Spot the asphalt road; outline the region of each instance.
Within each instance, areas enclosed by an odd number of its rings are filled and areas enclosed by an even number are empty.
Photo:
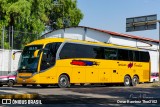
[[[53,106],[63,107],[63,106],[67,107],[71,106],[82,107],[95,107],[100,106],[98,107],[108,106],[112,107],[113,106],[127,106],[125,107],[132,106],[132,107],[139,106],[143,107],[150,106],[160,106],[160,87],[148,88],[133,87],[115,86],[105,86],[99,85],[93,86],[89,85],[83,86],[75,85],[77,86],[72,86],[69,88],[59,88],[56,86],[51,86],[47,88],[42,88],[39,86],[35,87],[29,86],[25,87],[17,86],[11,87],[3,86],[5,87],[0,87],[0,94],[18,94],[33,93],[37,93],[38,97],[33,100],[41,101],[42,105],[31,105],[34,106],[46,106],[45,104],[47,104],[47,106]],[[18,106],[22,107],[23,106],[28,106],[26,105],[17,105],[13,104],[12,106]],[[7,107],[12,105],[1,105],[5,107]]]

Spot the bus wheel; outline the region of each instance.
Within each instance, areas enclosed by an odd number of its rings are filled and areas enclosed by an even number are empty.
[[[12,87],[14,85],[14,81],[13,80],[9,80],[7,84],[9,86],[7,87]]]
[[[139,80],[137,76],[134,76],[132,80],[132,86],[137,86],[135,85],[139,84]]]
[[[26,84],[22,84],[23,87],[26,87],[28,85]]]
[[[66,88],[70,86],[70,84],[69,79],[67,75],[61,75],[59,78],[58,84],[60,88]]]
[[[46,84],[41,84],[39,85],[43,88],[46,88],[50,85]]]
[[[33,87],[36,87],[38,85],[36,84],[32,84]]]
[[[80,86],[84,86],[84,83],[80,83]]]
[[[69,85],[73,86],[76,84],[72,83]]]
[[[124,86],[130,86],[131,84],[131,78],[129,76],[125,76],[124,79]]]

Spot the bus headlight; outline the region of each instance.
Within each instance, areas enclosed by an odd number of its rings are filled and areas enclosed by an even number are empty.
[[[36,72],[31,75],[33,76],[37,74],[38,73]]]

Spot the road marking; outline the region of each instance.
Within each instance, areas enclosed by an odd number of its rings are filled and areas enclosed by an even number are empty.
[[[104,95],[99,94],[93,93],[95,94],[89,93],[80,93],[66,90],[61,89],[57,89],[53,91],[48,91],[46,92],[50,92],[48,93],[45,92],[47,91],[39,92],[39,94],[44,95],[64,95],[68,96],[73,95],[82,96],[90,98],[121,98],[121,97],[117,95],[118,96]]]
[[[4,92],[4,94],[23,94],[27,92],[18,91],[8,90],[7,90],[0,90],[0,92]]]
[[[89,97],[94,98],[122,98],[118,96],[102,95],[98,94],[84,93],[80,93],[68,91],[66,93],[69,95],[76,95]]]

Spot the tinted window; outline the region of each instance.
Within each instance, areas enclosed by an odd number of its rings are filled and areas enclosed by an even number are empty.
[[[133,61],[133,51],[129,50],[128,49],[129,61]]]
[[[106,48],[105,47],[104,52],[105,59],[112,60],[116,60],[117,58],[117,49],[111,48]]]
[[[150,58],[149,57],[149,53],[147,52],[140,52],[140,62],[149,62]]]
[[[56,53],[58,49],[61,44],[60,42],[56,43],[50,43],[45,46],[45,50],[46,48],[47,50],[52,56],[56,57]]]
[[[104,48],[103,47],[93,46],[92,45],[93,50],[93,54],[94,52],[96,56],[93,58],[100,59],[104,59]]]
[[[145,52],[141,52],[142,57],[140,59],[140,52],[138,51],[126,50],[122,49],[118,49],[105,47],[95,46],[79,44],[70,43],[66,43],[63,47],[60,53],[60,59],[75,58],[91,58],[102,59],[115,60],[132,61],[138,61],[145,62],[149,61],[149,54]],[[144,56],[146,57],[143,57]]]
[[[140,51],[133,51],[133,55],[134,57],[133,61],[140,61],[139,52]]]
[[[42,57],[40,70],[44,70],[54,65],[55,64],[56,54],[59,47],[61,43],[50,43],[46,45],[44,51],[43,49],[43,53]]]
[[[37,71],[38,61],[39,61],[39,57],[40,51],[37,57],[34,57],[34,52],[39,49],[42,49],[43,46],[41,45],[32,45],[30,46],[26,46],[23,51],[22,54],[21,58],[20,59],[19,67],[18,68],[19,70],[17,71],[22,72],[28,72],[33,73]]]
[[[90,58],[103,59],[104,57],[103,47],[94,46],[86,45],[78,44],[70,43],[66,43],[62,49],[60,53],[60,57],[61,59],[72,58]]]
[[[129,60],[128,54],[128,50],[118,49],[118,60],[122,60],[127,61]]]

